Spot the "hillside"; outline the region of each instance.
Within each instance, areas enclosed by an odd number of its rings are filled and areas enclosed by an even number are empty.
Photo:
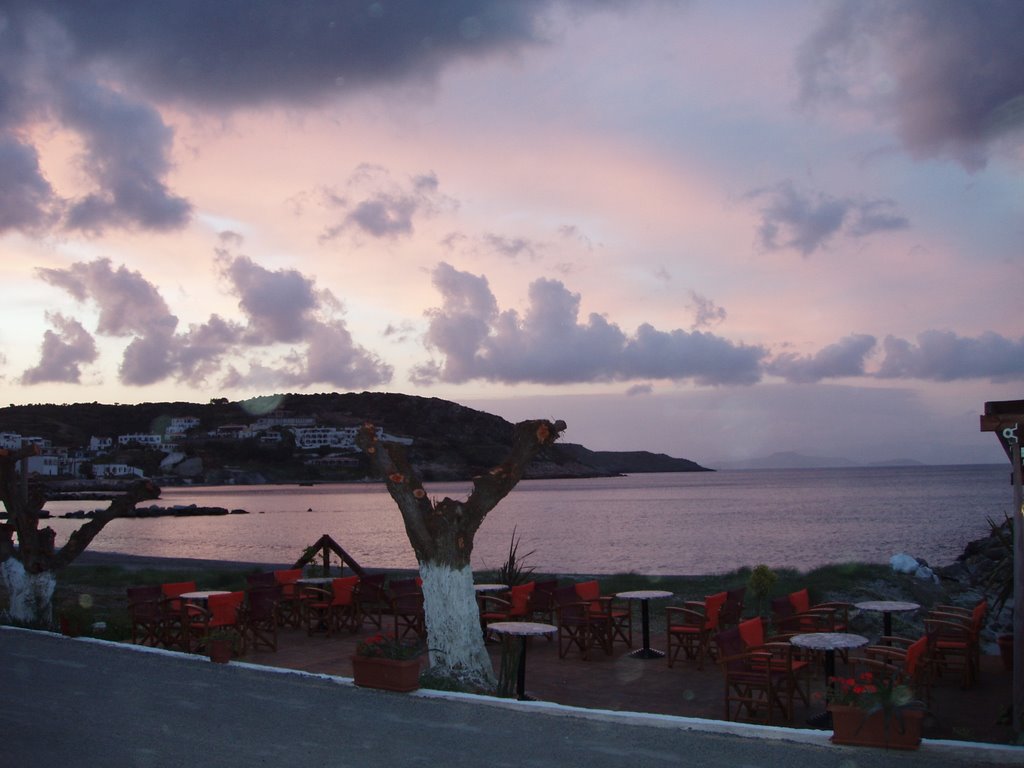
[[[92,436],[114,437],[133,433],[161,433],[173,417],[193,416],[201,420],[201,427],[188,436],[180,450],[202,461],[205,482],[224,482],[229,470],[237,482],[276,482],[359,479],[366,475],[365,466],[343,472],[307,467],[291,446],[262,447],[256,440],[214,440],[206,433],[231,424],[249,424],[267,415],[316,418],[317,425],[343,427],[372,422],[390,434],[414,439],[409,456],[424,480],[466,480],[503,460],[510,446],[512,425],[503,418],[444,400],[393,393],[357,393],[293,394],[269,396],[238,402],[216,399],[206,404],[176,402],[123,405],[94,403],[25,405],[0,408],[0,431],[50,439],[55,446],[86,447]],[[633,472],[703,471],[695,462],[642,452],[592,452],[581,446],[565,444],[543,451],[529,467],[527,477],[588,477]],[[116,450],[111,459],[141,466],[153,476],[162,453],[135,448]]]

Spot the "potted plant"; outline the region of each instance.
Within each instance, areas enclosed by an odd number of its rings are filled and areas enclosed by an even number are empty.
[[[895,674],[878,678],[869,670],[855,678],[833,677],[829,681],[831,687],[828,708],[832,716],[834,733],[832,739],[833,743],[872,746],[897,749],[915,749],[920,745],[923,716],[925,712],[925,704],[914,698],[911,688]]]
[[[380,634],[376,634],[359,643],[352,659],[354,681],[356,685],[400,692],[407,692],[418,689],[421,661],[424,650],[422,643],[402,641]]]
[[[238,634],[233,630],[226,627],[219,627],[211,630],[208,634],[206,640],[207,652],[211,661],[217,663],[227,663],[238,648]]]

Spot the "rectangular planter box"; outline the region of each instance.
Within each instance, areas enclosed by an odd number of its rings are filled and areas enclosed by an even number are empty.
[[[399,692],[408,692],[419,688],[420,658],[404,660],[370,657],[352,656],[353,674],[355,685]]]
[[[866,711],[854,706],[832,705],[828,707],[832,715],[834,733],[831,741],[837,744],[869,746],[882,748],[914,750],[919,747],[921,739],[923,711],[917,710],[904,710],[901,714],[902,719],[892,716],[886,729],[885,713],[877,712],[865,718]]]

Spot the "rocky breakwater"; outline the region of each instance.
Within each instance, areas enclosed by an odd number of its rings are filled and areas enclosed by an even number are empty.
[[[215,516],[241,514],[248,514],[248,510],[238,509],[229,510],[225,508],[216,506],[201,506],[194,504],[190,505],[177,505],[169,507],[163,507],[156,505],[145,507],[138,507],[122,516],[126,518],[150,518],[171,516],[176,517],[203,516]],[[86,519],[94,517],[99,511],[95,510],[79,510],[59,515],[63,518],[78,519]]]

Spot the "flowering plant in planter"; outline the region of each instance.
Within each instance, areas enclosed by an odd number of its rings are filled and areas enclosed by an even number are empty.
[[[829,679],[830,687],[829,704],[835,732],[833,740],[839,743],[863,743],[875,746],[889,746],[903,748],[915,748],[920,740],[921,718],[926,709],[924,703],[914,698],[912,689],[897,674],[877,676],[867,670],[855,678],[835,677]],[[893,722],[897,723],[895,729],[890,727]]]
[[[424,645],[418,641],[403,641],[381,634],[376,634],[360,642],[356,648],[355,656],[365,658],[381,658],[395,660],[405,660],[417,658],[424,653]]]

